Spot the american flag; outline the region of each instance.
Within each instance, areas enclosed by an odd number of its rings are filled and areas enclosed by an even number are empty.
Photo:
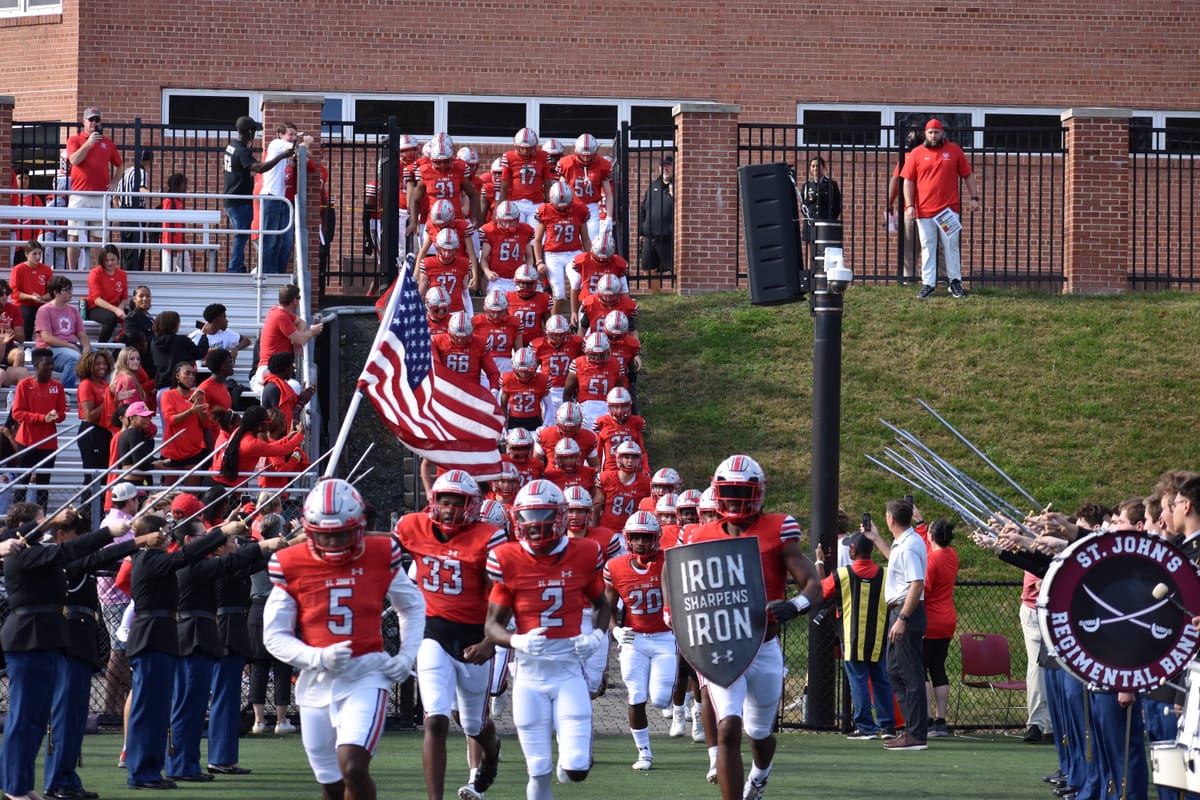
[[[383,318],[386,324],[377,337],[371,354],[358,381],[358,388],[369,397],[383,422],[410,450],[447,468],[460,468],[483,480],[499,475],[501,462],[498,446],[504,420],[491,393],[477,382],[465,381],[433,359],[425,310],[410,272],[405,269]]]

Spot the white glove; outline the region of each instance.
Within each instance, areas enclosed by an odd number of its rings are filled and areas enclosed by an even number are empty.
[[[385,665],[383,671],[385,676],[392,682],[401,682],[408,678],[412,671],[413,663],[412,659],[402,653],[391,657]]]
[[[664,608],[663,615],[664,624],[668,626],[668,627],[672,627],[671,622],[671,615],[669,610],[665,609]]]
[[[538,627],[525,634],[512,634],[511,639],[511,645],[512,649],[531,655],[540,655],[545,649],[547,644],[546,627]]]
[[[130,627],[123,624],[116,630],[116,637],[118,641],[127,643],[130,632]]]
[[[585,659],[589,658],[599,645],[596,637],[589,633],[574,636],[571,641],[577,656],[581,659]]]
[[[335,673],[342,671],[349,665],[352,657],[352,645],[350,641],[345,641],[323,648],[320,652],[320,664],[323,669]]]
[[[630,645],[634,643],[635,631],[630,627],[622,627],[618,626],[613,628],[612,633],[614,641],[619,645]]]

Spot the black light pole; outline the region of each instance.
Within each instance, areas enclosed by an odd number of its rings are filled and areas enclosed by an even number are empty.
[[[836,526],[839,498],[840,436],[843,296],[852,278],[852,273],[839,264],[835,265],[827,250],[826,271],[814,273],[811,307],[814,321],[811,457],[811,515],[812,541],[820,543],[827,557],[827,570],[836,562]],[[807,716],[805,721],[810,726],[829,727],[834,724],[836,668],[835,646],[837,622],[831,613],[821,624],[814,624],[810,613]]]

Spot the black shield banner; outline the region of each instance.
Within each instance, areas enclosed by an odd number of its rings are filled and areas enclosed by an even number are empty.
[[[758,541],[755,537],[732,537],[674,547],[666,551],[663,575],[671,611],[671,622],[680,652],[699,674],[716,685],[728,687],[741,676],[753,661],[762,643],[767,623],[765,590]]]

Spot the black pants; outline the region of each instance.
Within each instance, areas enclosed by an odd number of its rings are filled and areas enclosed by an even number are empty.
[[[121,249],[122,268],[127,271],[143,271],[145,251],[139,248],[127,247]],[[126,223],[120,237],[123,244],[142,244],[144,240],[142,226],[138,223]]]
[[[898,641],[889,641],[887,651],[887,672],[906,724],[906,729],[914,738],[923,741],[927,738],[928,716],[928,703],[925,687],[925,665],[923,651],[923,640],[928,621],[922,603],[907,621],[904,635]],[[892,627],[902,609],[902,604],[888,609],[888,631]]]
[[[104,342],[111,342],[119,321],[118,317],[113,312],[99,306],[88,309],[88,320],[100,323],[99,341]]]
[[[83,468],[90,470],[107,470],[109,466],[109,455],[112,436],[112,432],[99,425],[81,422],[80,429],[88,431],[76,442],[79,449]]]
[[[35,341],[35,322],[38,306],[25,306],[23,305],[19,307],[22,315],[24,328],[23,329],[24,334],[23,339],[26,343]]]
[[[253,704],[265,704],[269,675],[274,674],[274,705],[279,706],[289,706],[291,702],[291,681],[293,670],[291,666],[276,659],[263,646],[263,613],[266,601],[266,597],[256,597],[252,599],[247,622],[251,640],[249,701]]]
[[[641,262],[646,272],[670,273],[674,271],[673,256],[673,235],[647,235],[646,244]]]

